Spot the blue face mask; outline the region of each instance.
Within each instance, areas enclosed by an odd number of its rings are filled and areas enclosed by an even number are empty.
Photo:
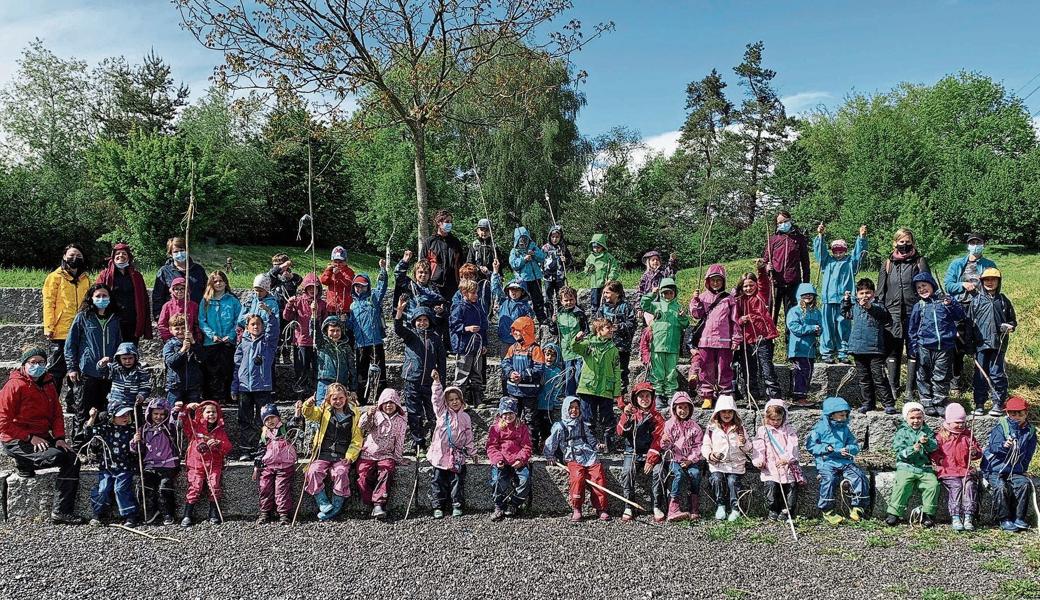
[[[187,253],[184,251],[177,251],[172,254],[173,259],[178,262],[184,262],[187,257]]]
[[[785,221],[777,226],[777,231],[781,233],[787,233],[791,231],[792,225],[791,221]]]
[[[93,299],[93,303],[96,308],[103,310],[109,306],[110,302],[110,297],[99,297]]]
[[[45,364],[28,364],[26,367],[26,371],[29,376],[34,379],[37,379],[41,377],[47,372],[47,368]]]
[[[128,267],[130,263],[126,262],[114,262],[115,266],[120,269],[124,269]]]
[[[969,244],[968,247],[968,253],[977,257],[982,255],[984,250],[984,244]]]
[[[443,230],[445,233],[449,233],[452,231],[453,223],[449,222],[444,222],[442,225]]]

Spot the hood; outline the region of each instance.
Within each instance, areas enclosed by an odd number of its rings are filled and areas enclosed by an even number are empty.
[[[171,290],[175,287],[179,285],[186,286],[186,278],[179,276],[172,279],[169,288]]]
[[[629,400],[633,406],[638,407],[636,400],[638,394],[643,391],[649,391],[653,394],[655,391],[652,383],[645,381],[634,385],[630,392]],[[655,408],[656,402],[652,402],[651,408]],[[611,340],[605,340],[609,342]]]
[[[522,345],[526,347],[534,344],[536,340],[536,335],[534,321],[528,316],[522,316],[513,321],[511,326],[511,330],[517,330],[521,331]]]
[[[549,232],[547,236],[546,241],[551,244],[551,235],[554,233],[560,233],[560,244],[563,244],[565,241],[565,237],[563,232],[563,228],[557,224],[550,227]]]
[[[812,284],[808,283],[800,283],[797,289],[796,296],[800,299],[801,295],[808,294],[817,295],[816,288]]]
[[[824,400],[822,407],[822,411],[823,415],[829,418],[833,414],[839,412],[850,412],[851,409],[847,401],[839,397],[829,397]]]
[[[671,413],[674,417],[674,410],[677,405],[682,404],[688,404],[691,410],[690,414],[692,418],[694,404],[688,393],[682,392],[676,392],[671,399],[669,407]]]
[[[521,296],[520,300],[526,300],[528,295],[526,290],[526,286],[518,279],[514,279],[507,284],[504,291],[507,295],[509,289],[514,288],[521,290]]]
[[[598,233],[593,235],[590,244],[590,251],[593,244],[597,244],[603,247],[605,252],[610,250],[607,244],[607,238],[606,234]]]
[[[414,326],[416,320],[422,316],[426,316],[430,321],[431,327],[435,318],[434,312],[429,307],[423,306],[419,306],[408,315],[408,322]]]
[[[351,288],[353,298],[365,298],[371,292],[371,280],[367,273],[360,273],[360,274],[355,275]],[[354,286],[363,286],[360,292]]]
[[[719,291],[725,290],[727,273],[724,265],[716,263],[711,265],[707,270],[704,277],[704,289],[708,290],[708,280],[714,276],[721,276],[723,279],[723,284]]]
[[[400,396],[396,389],[386,388],[381,393],[377,402],[377,406],[380,411],[385,404],[390,403],[394,404],[398,408],[398,413],[402,412],[402,406]]]
[[[131,342],[123,342],[118,345],[117,350],[114,355],[114,358],[118,361],[119,356],[128,355],[132,355],[139,360],[140,356],[137,348],[135,344]]]
[[[553,350],[555,353],[553,363],[546,362],[546,367],[556,367],[562,364],[561,350],[557,343],[553,342],[550,342],[542,346],[543,354],[547,354],[548,350]]]
[[[148,401],[145,417],[146,424],[152,424],[151,414],[155,410],[165,410],[167,413],[167,421],[172,417],[169,405],[165,397],[153,397]]]
[[[195,412],[195,416],[194,421],[197,427],[206,423],[203,413],[204,409],[208,406],[215,406],[217,413],[217,426],[221,427],[224,425],[223,412],[218,402],[210,400],[200,402]]]
[[[308,287],[315,287],[316,293],[316,298],[320,298],[322,287],[316,275],[313,273],[308,273],[304,276],[298,289],[304,290]]]
[[[771,399],[765,404],[765,410],[772,406],[777,406],[784,410],[784,415],[782,421],[782,425],[786,425],[788,420],[788,410],[786,405],[784,401],[780,399]]]
[[[725,410],[731,410],[736,412],[737,408],[733,396],[725,394],[721,394],[716,402],[715,407],[712,413],[711,420],[715,421],[718,413]]]
[[[569,407],[576,402],[579,404],[579,412],[580,410],[580,399],[576,396],[567,396],[562,399],[561,406],[561,421],[568,426],[572,426],[576,423],[581,420],[581,415],[576,419],[570,417],[569,412]]]
[[[912,283],[916,286],[917,283],[926,283],[931,286],[933,295],[938,291],[938,285],[930,272],[925,271],[915,275],[912,279]]]
[[[521,226],[514,229],[513,236],[513,244],[514,248],[520,248],[519,242],[522,237],[526,237],[529,245],[533,240],[527,228],[522,226]],[[524,248],[528,247],[525,244]]]
[[[321,327],[321,331],[323,335],[327,336],[327,328],[331,325],[338,325],[343,329],[343,323],[340,318],[336,315],[330,315],[323,320]]]
[[[466,405],[465,400],[465,396],[463,392],[459,386],[453,385],[445,388],[443,394],[445,401],[445,407],[447,404],[447,400],[448,394],[453,392],[457,393],[462,400],[463,407],[461,410],[465,410]]]
[[[678,288],[676,283],[674,279],[666,277],[661,280],[659,287],[660,291],[666,288],[671,288],[676,292],[676,296],[678,296]]]
[[[509,413],[517,414],[517,401],[513,398],[509,396],[502,396],[499,401],[497,415],[500,416]]]

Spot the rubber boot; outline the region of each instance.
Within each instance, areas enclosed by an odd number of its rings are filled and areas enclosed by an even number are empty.
[[[319,512],[319,519],[324,514],[329,512],[332,508],[332,504],[328,498],[325,490],[321,488],[314,496]]]
[[[917,381],[917,373],[918,361],[914,359],[909,359],[907,362],[907,378],[906,387],[905,402],[912,402],[915,396]]]
[[[667,517],[666,518],[668,522],[675,522],[688,520],[690,517],[689,513],[682,511],[678,499],[671,499],[669,502]]]
[[[183,517],[181,521],[181,526],[186,528],[192,526],[193,522],[193,512],[194,504],[186,503],[183,510]]]
[[[886,359],[886,364],[887,374],[892,394],[893,399],[898,398],[900,387],[900,364],[895,357],[890,357]]]
[[[220,513],[215,502],[211,502],[209,506],[209,510],[208,519],[211,524],[218,525],[222,523]]]
[[[696,520],[700,518],[699,505],[700,507],[700,499],[697,493],[690,494],[688,502],[690,519],[692,520]]]

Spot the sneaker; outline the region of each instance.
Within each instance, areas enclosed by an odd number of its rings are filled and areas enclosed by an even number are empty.
[[[987,413],[984,407],[977,407],[971,412],[975,416],[985,416]]]
[[[999,417],[1003,416],[1004,412],[1002,408],[999,404],[994,404],[988,413],[989,416],[995,417]]]
[[[666,515],[662,509],[655,507],[653,510],[654,518],[655,523],[662,523],[665,521]]]
[[[850,519],[855,522],[859,522],[863,519],[864,515],[864,510],[860,507],[853,507],[850,511]]]
[[[1014,521],[1006,520],[1000,522],[1000,527],[1002,530],[1014,532],[1018,531],[1018,527],[1015,525]]]
[[[964,529],[963,523],[961,517],[957,516],[951,516],[951,529],[954,531],[963,531]]]
[[[1014,525],[1021,531],[1026,531],[1032,528],[1030,526],[1026,521],[1021,519],[1014,520]]]
[[[162,523],[165,526],[172,526],[175,522],[175,516],[171,514],[168,514],[164,516]]]
[[[463,515],[463,511],[461,507],[454,507],[452,511],[452,516],[457,518],[458,517],[462,517]]]
[[[382,505],[376,504],[373,508],[371,512],[371,517],[378,519],[385,518],[387,514]]]
[[[871,410],[875,410],[875,407],[872,405],[864,404],[859,407],[858,412],[861,414],[868,414]]]
[[[439,509],[435,509],[433,512],[433,518],[436,519],[443,519],[445,515],[443,510]]]
[[[281,526],[287,526],[291,525],[291,518],[286,514],[279,515],[278,521]]]
[[[728,520],[730,522],[734,522],[738,520],[738,519],[741,515],[739,511],[737,510],[733,510],[729,513],[727,521]]]
[[[832,510],[827,511],[823,512],[822,516],[824,520],[828,523],[833,526],[837,526],[844,521],[844,517]]]
[[[900,518],[897,516],[892,514],[888,514],[885,520],[885,524],[890,527],[894,527],[900,524]]]
[[[504,515],[508,517],[512,517],[516,516],[517,512],[517,507],[511,505],[507,505],[504,509]]]
[[[611,520],[611,518],[608,512],[604,511],[599,513],[598,518],[601,522],[606,522]]]
[[[570,518],[570,523],[579,523],[582,519],[582,511],[579,509],[573,509],[572,514]]]
[[[622,522],[631,522],[634,518],[634,514],[632,508],[625,508],[622,518]]]
[[[768,520],[778,521],[782,519],[780,513],[773,511],[769,511],[768,516]]]
[[[974,531],[975,529],[973,522],[973,517],[970,515],[966,515],[963,520],[963,527],[965,531]]]
[[[99,518],[95,516],[95,517],[91,518],[88,524],[92,527],[98,528],[103,526],[102,522]]]
[[[247,454],[243,454],[238,457],[238,461],[243,462],[248,462],[253,461],[253,457]]]
[[[85,522],[83,518],[71,513],[52,512],[50,516],[53,524],[81,525]]]
[[[726,508],[721,505],[717,507],[715,514],[715,520],[724,520],[726,517]]]
[[[494,522],[500,521],[504,519],[505,515],[504,511],[500,508],[496,507],[493,512],[490,519]]]
[[[140,521],[134,515],[125,519],[124,524],[123,522],[124,527],[131,528],[136,528],[140,526]]]
[[[926,513],[924,513],[922,517],[921,525],[925,528],[929,528],[933,527],[935,523],[934,516]]]

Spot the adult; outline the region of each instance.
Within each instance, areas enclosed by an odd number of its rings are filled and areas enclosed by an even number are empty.
[[[173,280],[179,277],[186,280],[188,298],[197,303],[201,301],[204,293],[208,277],[203,266],[191,260],[187,253],[187,246],[184,237],[172,237],[167,242],[167,253],[169,257],[164,265],[157,272],[152,292],[152,317],[157,320],[163,306],[171,297],[170,290]]]
[[[777,214],[775,233],[770,236],[762,258],[766,261],[768,274],[773,287],[773,297],[772,318],[775,325],[781,314],[786,315],[790,308],[797,305],[796,291],[800,283],[810,283],[810,264],[808,239],[794,224],[790,212],[783,210]]]
[[[909,355],[909,338],[906,334],[913,307],[919,300],[913,280],[917,274],[931,271],[927,261],[918,251],[912,230],[900,227],[895,233],[892,240],[892,251],[888,259],[882,263],[878,277],[877,294],[878,301],[889,311],[891,319],[886,328],[886,364],[888,377],[892,388],[893,398],[897,398],[900,387],[900,373],[904,349]],[[906,401],[912,400],[916,385],[917,361],[907,357],[907,373]]]
[[[966,234],[967,254],[952,260],[946,272],[944,283],[947,294],[959,300],[966,312],[971,300],[970,294],[980,285],[981,274],[988,268],[998,269],[995,262],[983,256],[985,244],[985,237],[977,233]],[[973,354],[971,327],[966,322],[958,327],[958,342],[953,364],[953,378],[951,394],[956,395],[960,393],[965,354]]]
[[[48,275],[43,286],[43,328],[45,337],[50,341],[50,355],[48,361],[48,370],[52,376],[56,394],[60,396],[62,384],[67,371],[64,355],[64,347],[68,332],[83,299],[91,284],[90,278],[86,273],[84,254],[81,247],[74,243],[66,246],[61,265]]]
[[[106,284],[112,291],[112,301],[123,309],[120,315],[120,327],[122,340],[137,344],[141,338],[151,339],[153,335],[149,305],[150,300],[145,285],[143,277],[137,269],[130,245],[120,242],[114,246],[106,268],[102,270],[97,279],[98,283]]]
[[[107,408],[107,398],[113,382],[101,374],[100,367],[114,360],[116,351],[121,342],[119,306],[111,300],[111,289],[104,284],[96,283],[89,288],[70,329],[65,346],[65,361],[68,366],[68,378],[75,387],[77,399],[75,410],[76,435],[78,436],[89,416],[90,409],[95,408],[100,412]]]
[[[73,513],[79,485],[80,466],[75,453],[65,439],[63,412],[53,378],[47,367],[48,357],[46,348],[32,347],[25,350],[20,359],[21,366],[10,373],[8,380],[0,391],[0,439],[5,453],[14,460],[19,476],[27,478],[35,477],[35,469],[58,467],[51,518],[54,523],[82,524],[83,520]]]
[[[450,211],[442,209],[436,213],[434,221],[437,230],[425,243],[426,258],[432,267],[431,284],[440,291],[442,297],[446,299],[452,299],[459,286],[459,270],[466,255],[466,251],[460,240],[452,234],[453,217]]]

